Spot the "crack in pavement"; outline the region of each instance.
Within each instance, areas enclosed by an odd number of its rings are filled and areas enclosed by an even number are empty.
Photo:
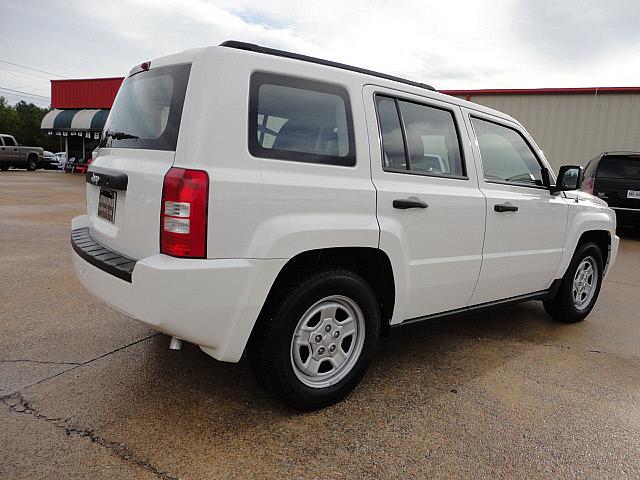
[[[67,436],[77,438],[85,438],[96,444],[106,448],[122,460],[133,464],[152,473],[158,478],[162,480],[178,480],[178,477],[172,475],[166,472],[160,470],[154,465],[135,454],[126,444],[107,440],[92,430],[83,429],[70,424],[70,418],[59,418],[49,417],[41,413],[36,409],[20,394],[15,393],[8,396],[2,397],[2,401],[12,412],[31,416],[38,420],[44,421],[51,424],[55,427],[63,430]]]
[[[0,360],[0,363],[32,363],[41,364],[60,365],[64,365],[79,366],[83,364],[74,362],[66,362],[44,361],[24,359],[11,359],[9,360]]]
[[[604,280],[606,281],[602,283],[609,283],[623,285],[629,286],[633,286],[635,287],[640,286],[639,284],[631,283],[627,282],[623,282],[610,280]]]
[[[496,341],[500,341],[517,345],[528,345],[544,347],[548,347],[567,350],[580,353],[594,353],[613,356],[624,359],[631,360],[640,360],[640,357],[630,354],[611,352],[595,349],[591,347],[568,346],[568,345],[548,343],[537,343],[532,341],[495,337],[488,335],[477,335],[459,332],[453,332],[445,330],[433,329],[432,332],[443,335],[459,336],[459,337],[482,340]]]
[[[0,401],[12,396],[17,393],[67,373],[78,368],[88,365],[96,361],[106,357],[112,354],[137,344],[154,337],[160,335],[160,332],[156,332],[152,334],[130,343],[119,347],[96,357],[85,362],[71,364],[70,368],[64,370],[55,374],[44,378],[13,392],[7,394],[0,397]]]

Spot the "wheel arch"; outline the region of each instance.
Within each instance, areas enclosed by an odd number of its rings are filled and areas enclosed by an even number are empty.
[[[562,278],[564,275],[576,251],[584,244],[588,242],[593,242],[600,248],[603,259],[603,271],[607,271],[611,257],[612,236],[610,231],[602,228],[595,227],[584,231],[578,236],[577,234],[575,241],[570,244],[571,246],[566,249],[559,268],[556,274],[555,278]]]
[[[278,273],[268,293],[257,320],[252,329],[252,335],[259,330],[260,324],[268,320],[268,313],[280,299],[283,291],[290,285],[295,284],[296,280],[307,273],[327,268],[346,268],[361,276],[364,280],[368,282],[375,294],[381,311],[382,327],[383,334],[388,333],[389,323],[392,316],[395,303],[395,284],[393,271],[390,259],[385,252],[379,249],[370,247],[331,247],[333,248],[316,249],[302,252],[288,260]]]
[[[574,252],[584,244],[588,242],[594,242],[600,249],[602,254],[605,271],[609,262],[611,245],[611,235],[609,231],[603,230],[591,230],[583,233],[579,239]]]

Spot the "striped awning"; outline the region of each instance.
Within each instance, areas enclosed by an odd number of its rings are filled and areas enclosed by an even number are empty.
[[[109,113],[109,109],[54,109],[46,114],[41,123],[41,129],[51,131],[71,131],[94,132],[102,131]]]

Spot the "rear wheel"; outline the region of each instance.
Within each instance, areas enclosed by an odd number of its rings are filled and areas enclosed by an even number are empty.
[[[36,170],[38,165],[37,162],[37,158],[33,156],[30,156],[28,159],[27,165],[26,167],[28,171],[34,171]]]
[[[376,298],[370,286],[355,273],[345,270],[329,270],[308,276],[301,281],[286,295],[276,302],[271,314],[267,314],[252,339],[249,354],[252,368],[259,382],[287,404],[297,409],[310,411],[325,407],[339,401],[355,388],[365,374],[378,342],[380,331],[380,313]]]
[[[590,312],[595,304],[601,287],[603,271],[603,260],[600,248],[595,243],[589,242],[579,246],[564,276],[560,287],[555,297],[543,302],[546,312],[556,320],[568,323],[574,323],[583,320]]]

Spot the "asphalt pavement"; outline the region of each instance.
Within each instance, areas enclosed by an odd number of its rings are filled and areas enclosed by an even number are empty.
[[[0,172],[0,479],[76,478],[223,479],[272,478],[364,479],[391,478],[640,478],[640,235],[628,234],[623,238],[617,263],[604,285],[594,311],[583,323],[563,326],[550,320],[536,301],[394,330],[383,342],[370,371],[358,389],[343,402],[319,412],[303,414],[292,411],[265,395],[254,381],[245,360],[237,364],[219,363],[189,344],[181,351],[168,351],[169,338],[140,325],[87,294],[73,275],[69,242],[70,219],[85,209],[83,176],[42,171]]]

